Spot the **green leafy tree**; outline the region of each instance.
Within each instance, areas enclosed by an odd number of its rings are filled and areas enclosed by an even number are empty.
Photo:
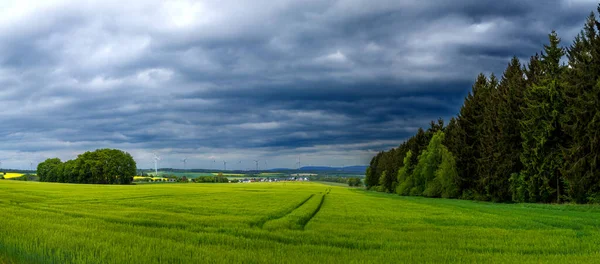
[[[386,189],[385,182],[386,182],[388,177],[387,175],[387,171],[383,171],[380,176],[379,180],[379,184],[380,188],[378,190],[382,192],[387,192],[390,190]]]
[[[396,189],[396,193],[402,195],[410,195],[410,190],[413,186],[412,172],[414,166],[412,163],[412,151],[409,150],[406,154],[404,161],[404,165],[398,172],[397,178],[398,184]]]
[[[37,170],[40,181],[70,183],[85,183],[108,184],[128,184],[132,182],[136,172],[136,165],[131,155],[120,150],[108,149],[100,149],[92,152],[87,152],[78,156],[75,160],[70,160],[64,163],[56,158],[47,160],[39,164]]]
[[[426,150],[420,155],[418,163],[414,171],[415,185],[411,191],[412,194],[422,195],[432,197],[458,197],[458,175],[456,169],[456,163],[455,159],[448,149],[442,144],[445,136],[444,132],[440,130],[434,134]]]

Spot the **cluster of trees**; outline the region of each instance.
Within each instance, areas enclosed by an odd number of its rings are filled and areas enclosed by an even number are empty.
[[[361,187],[362,185],[362,179],[359,177],[350,177],[352,178],[347,178],[347,182],[350,187]]]
[[[312,181],[318,181],[331,182],[347,184],[352,187],[358,187],[362,186],[362,179],[359,177],[348,177],[336,176],[322,175],[318,175],[316,176],[311,176],[310,179]]]
[[[37,172],[40,181],[47,182],[76,183],[101,184],[129,184],[132,182],[136,172],[136,164],[131,155],[125,152],[114,149],[99,149],[92,152],[87,152],[78,156],[75,160],[71,160],[64,162],[57,158],[48,159],[38,165]]]
[[[228,183],[229,181],[230,180],[226,177],[222,176],[221,172],[220,175],[214,176],[200,176],[192,180],[195,182],[198,183]]]
[[[366,174],[365,182],[368,188],[386,192],[395,192],[401,195],[415,195],[484,200],[500,202],[566,202],[587,203],[600,202],[600,23],[592,11],[584,28],[568,47],[563,48],[556,32],[549,33],[549,43],[545,45],[542,52],[532,56],[525,67],[516,57],[511,60],[501,78],[479,74],[457,117],[451,119],[446,126],[442,120],[432,123],[428,130],[419,129],[416,134],[398,147],[378,154],[372,160]]]

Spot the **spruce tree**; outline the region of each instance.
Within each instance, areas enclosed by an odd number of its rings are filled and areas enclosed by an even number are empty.
[[[599,82],[600,72],[600,37],[598,36],[599,24],[593,12],[588,18],[583,31],[577,36],[567,52],[569,63],[566,80],[568,84],[568,89],[565,95],[567,106],[563,116],[563,128],[568,140],[565,144],[565,160],[563,173],[566,180],[567,197],[572,200],[579,203],[594,201],[600,201],[600,141],[600,92],[600,86]]]
[[[365,184],[369,189],[378,185],[379,177],[378,163],[380,158],[383,154],[383,152],[379,152],[376,156],[373,157],[370,163],[370,166],[368,167],[365,179]]]
[[[523,102],[523,94],[526,86],[523,71],[519,60],[514,56],[505,70],[497,90],[492,113],[495,121],[494,126],[494,130],[489,139],[492,146],[491,153],[494,155],[491,157],[489,173],[486,184],[486,192],[490,199],[496,201],[507,201],[511,200],[511,194],[509,188],[509,179],[512,174],[521,172],[522,167],[520,156],[522,147],[519,122],[522,118],[522,113],[521,109]]]
[[[559,192],[563,181],[560,170],[562,168],[563,158],[561,151],[562,142],[564,137],[560,125],[560,117],[564,110],[563,90],[565,86],[562,82],[564,67],[560,65],[560,60],[564,54],[564,50],[559,46],[560,40],[556,33],[552,32],[549,36],[550,44],[544,46],[544,51],[541,56],[541,60],[539,64],[541,71],[541,76],[525,92],[525,104],[523,110],[524,117],[521,122],[522,128],[521,132],[523,151],[521,157],[524,167],[523,176],[527,185],[528,196],[531,202],[546,202],[557,201]]]
[[[485,75],[480,74],[472,87],[472,91],[467,96],[457,118],[456,132],[457,134],[455,148],[450,151],[454,151],[459,178],[459,188],[463,194],[464,198],[471,198],[473,192],[477,192],[479,188],[479,177],[477,171],[477,161],[480,156],[479,149],[480,151],[479,133],[482,122],[483,113],[482,96],[485,92],[488,86],[488,80]]]
[[[479,179],[480,192],[482,195],[479,199],[493,199],[495,186],[492,185],[492,175],[496,170],[497,147],[498,125],[497,117],[498,107],[499,106],[498,101],[499,100],[497,87],[498,85],[498,81],[494,74],[492,74],[486,88],[480,94],[481,100],[480,98],[482,112],[481,123],[479,124],[477,136],[479,140],[479,152],[480,154],[477,160],[477,172]]]

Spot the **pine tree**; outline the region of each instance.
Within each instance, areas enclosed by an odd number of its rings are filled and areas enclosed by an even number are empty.
[[[523,109],[524,118],[521,123],[522,127],[521,133],[523,150],[521,157],[524,167],[523,174],[527,187],[529,200],[533,202],[547,202],[556,201],[562,184],[561,170],[563,161],[561,150],[563,135],[560,125],[560,117],[564,110],[563,90],[565,86],[562,82],[562,74],[564,67],[560,65],[560,60],[564,54],[564,50],[559,46],[560,40],[554,31],[549,36],[550,44],[545,46],[540,60],[541,76],[525,92],[525,105]]]

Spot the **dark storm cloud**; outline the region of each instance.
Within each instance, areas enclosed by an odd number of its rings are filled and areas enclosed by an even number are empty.
[[[501,74],[512,55],[524,60],[541,50],[550,30],[557,30],[567,46],[582,26],[586,16],[596,7],[596,1],[575,0],[529,1],[416,1],[349,1],[116,1],[81,2],[77,1],[5,1],[0,6],[0,99],[2,103],[0,159],[12,167],[28,167],[28,160],[38,161],[47,157],[71,158],[81,151],[104,147],[116,147],[131,152],[142,167],[149,167],[152,150],[163,154],[165,166],[178,166],[181,157],[190,157],[189,164],[198,167],[213,166],[212,160],[237,160],[268,159],[271,167],[293,167],[298,154],[309,165],[366,164],[375,152],[395,146],[437,117],[447,119],[456,113],[478,72]]]

